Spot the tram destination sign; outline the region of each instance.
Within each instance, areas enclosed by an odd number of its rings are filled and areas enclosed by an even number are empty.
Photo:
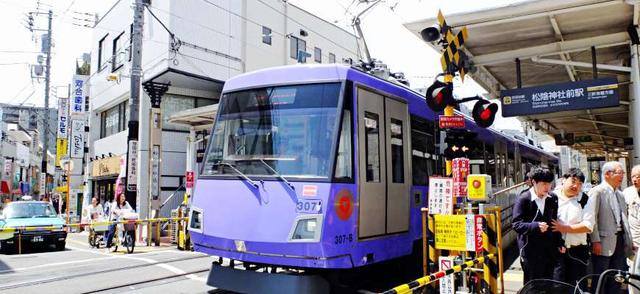
[[[614,107],[619,105],[619,89],[617,80],[614,78],[605,78],[601,79],[596,79],[545,85],[546,86],[524,88],[505,90],[501,91],[502,113],[502,117],[508,117],[537,114],[550,113],[571,110],[589,109],[609,107]]]

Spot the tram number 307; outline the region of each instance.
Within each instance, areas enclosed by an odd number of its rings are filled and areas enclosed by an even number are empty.
[[[296,212],[301,213],[316,213],[320,212],[321,208],[321,200],[301,200],[297,202],[296,208]]]
[[[349,243],[353,242],[353,234],[343,234],[339,235],[336,235],[335,238],[335,244],[337,245]]]

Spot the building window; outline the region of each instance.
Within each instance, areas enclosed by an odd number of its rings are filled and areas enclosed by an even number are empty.
[[[101,118],[101,124],[100,137],[102,138],[110,136],[125,130],[126,128],[128,117],[128,111],[127,102],[125,101],[105,111],[100,114]]]
[[[98,44],[98,72],[102,70],[102,65],[103,65],[105,60],[103,55],[105,51],[104,44],[105,46],[105,41],[108,35],[108,34],[101,39],[100,40]]]
[[[299,52],[305,52],[306,54],[306,41],[296,37],[292,36],[290,36],[290,58],[298,60],[298,56]],[[301,59],[300,62],[304,63],[306,62],[306,58],[303,54],[300,59]]]
[[[314,49],[314,61],[318,63],[321,63],[322,61],[322,50],[320,48],[316,47]]]
[[[262,29],[262,42],[265,44],[272,45],[272,31],[270,28],[263,26]]]
[[[183,130],[188,128],[183,126],[171,123],[169,121],[170,116],[180,111],[191,109],[196,107],[196,99],[192,97],[180,96],[169,95],[165,95],[162,101],[162,115],[163,121],[162,123],[163,129]]]
[[[329,53],[328,56],[329,59],[329,63],[334,63],[336,62],[336,58],[335,54],[331,53]]]
[[[124,41],[126,40],[123,40],[124,32],[121,32],[113,41],[112,54],[111,58],[112,62],[112,72],[115,71],[120,68],[123,64],[122,50],[124,49]]]

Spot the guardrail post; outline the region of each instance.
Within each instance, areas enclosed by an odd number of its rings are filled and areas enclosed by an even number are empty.
[[[21,234],[22,230],[20,229],[18,229],[18,254],[20,255],[22,251],[21,244]]]
[[[160,246],[160,224],[161,224],[160,220],[157,220],[156,223],[156,233],[155,246]]]
[[[484,214],[483,239],[483,250],[485,255],[497,252],[499,255],[501,250],[497,249],[497,231],[495,218],[495,214]],[[484,259],[483,272],[483,286],[487,291],[484,293],[497,294],[497,276],[499,268],[496,262],[495,254],[493,257]]]
[[[151,222],[147,220],[146,222],[147,236],[147,246],[151,246]]]

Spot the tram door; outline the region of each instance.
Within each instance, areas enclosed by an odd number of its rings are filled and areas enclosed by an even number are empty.
[[[358,235],[362,238],[407,231],[409,222],[409,172],[411,168],[409,160],[408,137],[408,112],[406,104],[367,90],[359,88],[357,101],[358,109],[359,199],[359,220]]]

